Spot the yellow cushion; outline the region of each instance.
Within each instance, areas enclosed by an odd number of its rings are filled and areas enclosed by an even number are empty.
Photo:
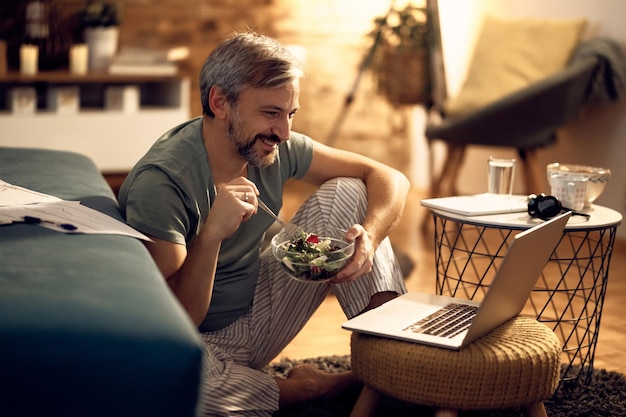
[[[564,68],[573,50],[578,43],[585,25],[585,20],[550,20],[529,18],[519,19],[504,19],[486,15],[469,67],[466,79],[457,97],[451,99],[446,106],[447,114],[451,116],[468,113],[536,81],[551,75]]]

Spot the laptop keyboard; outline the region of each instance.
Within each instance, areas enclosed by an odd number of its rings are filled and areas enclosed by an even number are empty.
[[[452,303],[445,306],[428,316],[416,322],[404,329],[412,332],[444,337],[451,338],[468,328],[475,316],[478,307],[464,304]]]

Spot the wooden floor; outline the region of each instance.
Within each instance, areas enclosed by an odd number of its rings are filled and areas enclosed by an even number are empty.
[[[623,323],[624,315],[623,305],[626,301],[626,242],[618,241],[611,260],[608,288],[604,304],[598,341],[596,350],[594,367],[615,371],[626,374],[626,331]],[[418,291],[435,292],[435,275],[432,231],[425,236],[419,233],[421,220],[425,214],[424,209],[418,203],[423,196],[419,190],[412,190],[410,194],[402,221],[391,236],[394,247],[402,248],[415,262],[415,267],[406,282],[409,291]],[[331,295],[322,305],[304,329],[276,359],[284,358],[299,359],[312,357],[349,354],[349,332],[341,329],[340,324],[346,319],[336,301]],[[289,186],[283,214],[288,217],[310,192],[310,188],[295,183]]]

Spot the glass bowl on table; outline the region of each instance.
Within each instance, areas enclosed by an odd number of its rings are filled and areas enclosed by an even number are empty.
[[[577,177],[580,176],[588,179],[587,184],[586,198],[584,208],[589,208],[594,202],[604,191],[609,181],[611,174],[610,169],[599,167],[595,167],[583,165],[555,163],[551,163],[546,166],[548,180],[551,188],[553,187],[552,178],[556,176],[570,174]]]
[[[271,249],[274,256],[283,268],[292,278],[300,281],[314,283],[324,283],[334,278],[350,261],[354,253],[354,242],[346,242],[345,237],[346,230],[331,227],[318,230],[308,231],[299,231],[294,234],[283,230],[271,239]]]

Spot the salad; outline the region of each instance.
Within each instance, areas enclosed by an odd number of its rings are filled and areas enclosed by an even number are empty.
[[[347,263],[353,251],[353,246],[336,237],[319,236],[313,233],[308,233],[300,230],[294,237],[276,246],[280,249],[275,253],[283,266],[294,278],[307,281],[323,281],[333,278]]]

